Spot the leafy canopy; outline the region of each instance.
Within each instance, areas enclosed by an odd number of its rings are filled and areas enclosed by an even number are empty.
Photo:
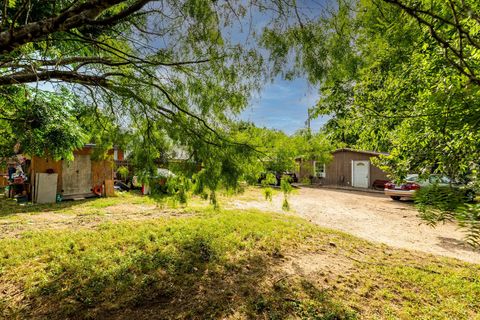
[[[232,117],[246,107],[251,91],[257,88],[262,78],[262,59],[255,49],[243,44],[229,36],[246,14],[245,4],[190,0],[179,1],[127,0],[50,0],[42,1],[19,0],[3,2],[0,18],[0,127],[4,137],[0,146],[0,156],[9,156],[18,151],[34,155],[68,158],[72,156],[72,151],[86,142],[94,142],[104,151],[116,144],[132,150],[133,161],[142,171],[153,172],[158,160],[175,146],[182,146],[190,155],[193,164],[202,166],[212,181],[212,188],[219,183],[219,175],[226,175],[225,182],[235,184],[243,166],[255,153],[253,149],[231,139],[228,128]]]
[[[315,108],[316,115],[329,115],[330,119],[322,130],[335,144],[355,148],[391,152],[377,163],[394,178],[404,178],[408,172],[426,175],[433,173],[444,174],[456,180],[478,182],[480,177],[478,169],[480,154],[480,81],[480,2],[453,0],[339,0],[316,17],[300,16],[291,23],[269,25],[263,37],[263,43],[271,52],[270,58],[276,67],[275,72],[283,72],[287,78],[305,72],[311,82],[319,85],[321,97]],[[446,216],[466,227],[475,237],[469,236],[470,242],[478,244],[478,206],[460,206],[459,211],[446,213],[437,208],[446,208],[444,199],[457,197],[453,191],[449,196],[435,197],[433,193],[424,198],[438,200],[424,216],[435,222],[441,221]]]

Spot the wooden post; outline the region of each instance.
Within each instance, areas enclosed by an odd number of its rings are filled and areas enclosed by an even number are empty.
[[[115,196],[114,187],[114,181],[110,179],[106,179],[108,180],[105,180],[105,195],[106,197],[110,197]]]

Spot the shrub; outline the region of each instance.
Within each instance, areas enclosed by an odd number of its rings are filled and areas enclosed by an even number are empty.
[[[129,170],[128,168],[124,166],[120,166],[117,170],[118,173],[123,180],[126,180],[129,174]]]
[[[269,187],[267,187],[262,191],[264,192],[265,200],[267,200],[271,202],[272,200],[273,193],[273,189]]]
[[[467,204],[458,209],[457,212],[456,219],[460,227],[464,228],[466,231],[466,242],[471,245],[475,247],[480,247],[480,204]]]
[[[462,189],[435,185],[424,187],[417,191],[415,198],[415,203],[420,212],[420,217],[428,224],[434,226],[439,222],[452,221],[457,222],[459,226],[465,230],[466,234],[465,241],[471,245],[476,247],[480,246],[480,204],[465,204],[469,200],[465,190]]]
[[[264,186],[272,185],[276,185],[277,184],[277,180],[275,175],[271,173],[267,173],[265,177],[266,178],[262,180],[261,184]]]
[[[290,183],[291,177],[289,176],[283,176],[281,180],[280,188],[284,194],[284,198],[282,206],[282,209],[285,211],[289,211],[290,209],[289,203],[288,200],[288,196],[291,192],[293,189],[293,188]]]
[[[301,183],[305,185],[310,185],[312,182],[310,178],[308,177],[304,177],[303,179],[302,177]]]
[[[417,191],[414,199],[417,206],[422,213],[431,210],[445,213],[438,218],[445,220],[449,220],[452,213],[462,206],[466,200],[464,192],[457,188],[434,185],[423,187]]]
[[[189,179],[185,177],[176,176],[168,178],[165,184],[167,194],[176,197],[174,198],[183,204],[186,204],[188,199],[188,191],[190,191],[192,185]]]

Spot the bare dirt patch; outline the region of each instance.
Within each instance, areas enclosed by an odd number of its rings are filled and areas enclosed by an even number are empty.
[[[136,214],[140,213],[145,214],[147,215],[152,213],[157,209],[157,205],[136,205],[128,203],[121,203],[123,204],[119,204],[106,207],[105,210],[108,214]]]
[[[364,239],[389,245],[398,248],[421,251],[433,254],[456,258],[467,262],[480,263],[480,252],[474,250],[463,243],[464,233],[453,223],[443,224],[433,228],[423,223],[411,202],[403,202],[394,201],[381,194],[376,194],[319,188],[301,188],[290,196],[291,213],[301,216],[312,222],[322,226],[346,232]],[[258,191],[258,200],[239,200],[231,202],[231,206],[238,208],[282,212],[282,205],[283,195],[279,193],[273,197],[272,203],[261,199],[261,191]]]
[[[21,213],[11,217],[5,218],[0,220],[0,238],[19,237],[25,232],[31,231],[52,230],[59,230],[76,228],[94,228],[102,224],[113,222],[149,220],[164,217],[184,217],[191,216],[191,213],[184,213],[180,210],[172,209],[166,209],[150,204],[137,204],[121,203],[103,208],[79,207],[66,213],[54,211],[48,211],[29,213]]]
[[[285,262],[278,267],[287,275],[294,275],[311,276],[328,273],[338,275],[346,272],[353,267],[353,261],[348,259],[344,256],[324,253],[316,253],[306,252],[304,253],[290,254]]]

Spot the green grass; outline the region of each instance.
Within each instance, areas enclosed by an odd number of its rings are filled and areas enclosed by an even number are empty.
[[[117,197],[107,198],[95,198],[76,201],[64,201],[60,203],[52,204],[36,204],[28,203],[20,205],[12,199],[5,199],[0,197],[0,220],[3,218],[9,218],[18,214],[24,213],[27,214],[34,214],[42,212],[53,212],[65,214],[77,214],[83,211],[87,212],[92,209],[102,209],[110,206],[122,204],[147,204],[154,205],[163,201],[166,201],[161,197],[156,198],[148,197],[142,197],[135,193],[117,193]]]
[[[19,237],[25,232],[55,229],[68,230],[75,230],[79,228],[94,228],[100,224],[108,222],[117,222],[130,219],[143,220],[152,218],[156,215],[166,215],[155,208],[162,203],[148,197],[141,197],[135,194],[121,194],[120,196],[113,198],[90,199],[78,201],[66,201],[58,204],[34,205],[30,204],[20,205],[13,200],[0,197],[0,239],[4,238]]]
[[[32,215],[49,210],[53,216],[59,212],[68,216],[69,228],[46,227],[39,231],[28,229],[0,240],[0,316],[7,319],[18,318],[58,319],[71,318],[178,319],[289,319],[480,319],[480,266],[396,249],[370,243],[345,234],[320,228],[296,217],[253,211],[215,210],[195,204],[195,208],[168,209],[172,214],[140,220],[120,216],[120,220],[110,221],[105,213],[93,213],[87,218],[99,220],[92,226],[84,227],[82,213],[128,205],[147,206],[157,204],[159,200],[128,194],[118,197],[50,206],[33,206],[32,211],[10,213],[10,217]],[[166,205],[164,200],[158,210]],[[0,200],[3,211],[4,200]]]

